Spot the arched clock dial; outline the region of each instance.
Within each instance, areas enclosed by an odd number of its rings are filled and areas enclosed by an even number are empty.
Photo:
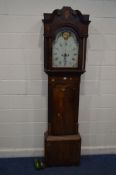
[[[62,67],[67,68],[73,68],[78,67],[78,56],[79,48],[79,44],[75,35],[72,31],[67,30],[63,30],[59,32],[58,32],[56,36],[54,41],[53,42],[52,59],[52,66],[55,67],[64,68]]]

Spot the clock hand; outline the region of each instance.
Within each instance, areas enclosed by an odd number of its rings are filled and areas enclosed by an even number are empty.
[[[64,57],[64,65],[66,65],[66,60],[67,62],[66,57],[68,56],[65,52],[64,54],[60,55]]]
[[[64,57],[64,65],[66,65],[66,63],[67,59],[66,61],[67,54],[65,52]]]

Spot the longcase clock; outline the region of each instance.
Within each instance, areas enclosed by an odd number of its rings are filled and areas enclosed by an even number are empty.
[[[78,116],[79,100],[79,96],[80,78],[81,74],[85,72],[86,52],[86,43],[88,35],[89,15],[83,15],[80,11],[71,9],[70,7],[64,7],[59,10],[57,9],[52,12],[54,13],[45,13],[43,21],[44,25],[44,69],[48,76],[48,130],[45,134],[45,161],[47,166],[60,165],[78,165],[80,161],[81,143],[81,138],[78,129]]]

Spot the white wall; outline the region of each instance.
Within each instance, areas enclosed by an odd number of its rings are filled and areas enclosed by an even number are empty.
[[[82,138],[82,154],[107,153],[116,153],[116,1],[110,0],[40,0],[0,0],[0,157],[27,156],[32,156],[43,155],[43,135],[47,127],[47,77],[43,70],[43,28],[41,20],[42,20],[44,12],[51,12],[55,9],[64,6],[70,6],[75,9],[78,9],[86,14],[90,14],[90,20],[92,21],[90,25],[89,32],[87,56],[86,73],[82,75],[81,88],[79,120],[79,127]]]

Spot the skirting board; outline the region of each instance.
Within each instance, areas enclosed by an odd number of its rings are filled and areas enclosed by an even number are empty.
[[[37,156],[43,157],[44,155],[44,149],[42,148],[30,148],[18,149],[20,148],[14,149],[9,149],[5,148],[3,149],[4,148],[0,149],[0,158],[16,157],[39,157]],[[96,147],[81,147],[81,155],[88,155],[103,154],[113,154],[115,153],[116,155],[116,146],[98,146]]]
[[[116,146],[97,146],[93,147],[81,147],[81,155],[88,155],[103,154],[112,154],[116,153]]]
[[[18,148],[14,149],[16,148],[12,149],[6,149],[8,148],[4,149],[0,149],[0,158],[6,158],[10,157],[8,158],[13,157],[38,157],[38,156],[42,157],[44,154],[44,149],[42,148],[24,148],[20,149]]]

